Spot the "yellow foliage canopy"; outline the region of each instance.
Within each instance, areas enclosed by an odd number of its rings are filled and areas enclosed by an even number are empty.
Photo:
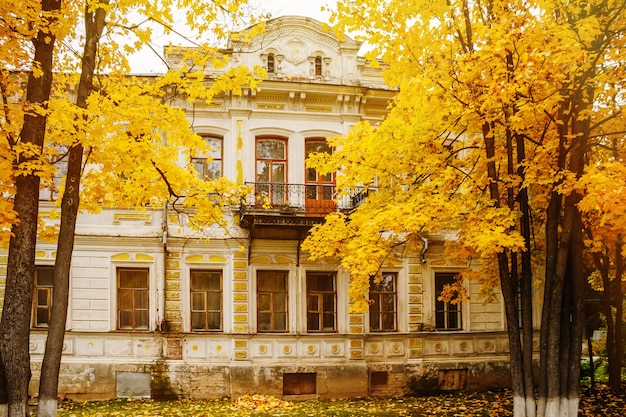
[[[223,66],[228,58],[220,53],[219,46],[228,36],[241,27],[258,21],[244,0],[226,0],[208,3],[200,0],[166,1],[121,0],[105,2],[71,0],[63,3],[63,14],[50,17],[40,12],[39,1],[4,2],[1,6],[0,33],[0,93],[3,99],[0,129],[0,228],[5,237],[19,216],[12,211],[14,175],[35,172],[42,178],[42,186],[49,187],[57,174],[58,165],[63,163],[71,146],[79,142],[85,148],[85,165],[82,183],[82,209],[97,211],[106,206],[125,206],[144,210],[148,205],[161,206],[167,202],[180,204],[186,208],[193,207],[196,227],[223,222],[223,206],[234,202],[245,188],[224,180],[206,181],[198,176],[189,163],[189,157],[207,151],[207,144],[194,132],[182,109],[171,104],[177,100],[210,102],[219,94],[241,94],[243,85],[254,90],[264,75],[263,69],[234,68],[213,80],[208,80],[204,70],[205,65]],[[155,25],[169,33],[181,16],[185,17],[187,28],[199,38],[189,39],[199,47],[186,50],[182,67],[154,77],[131,77],[128,56],[153,42]],[[29,44],[32,35],[53,18],[53,24],[49,26],[59,40],[54,62],[56,70],[52,97],[44,108],[35,108],[24,100],[26,71],[38,71]],[[83,13],[106,10],[106,29],[99,40],[92,92],[84,109],[75,104],[76,87],[82,63],[79,55],[84,43]],[[24,113],[30,111],[48,115],[45,149],[32,149],[19,142]],[[37,156],[32,162],[18,166],[15,162],[20,154]],[[42,233],[49,236],[50,228],[42,228]],[[262,30],[263,24],[254,26],[254,31]],[[208,37],[213,44],[205,43]]]
[[[582,126],[587,122],[592,135],[623,131],[624,52],[623,43],[626,20],[623,2],[598,0],[566,3],[547,0],[535,2],[531,9],[525,1],[470,2],[463,0],[386,1],[339,1],[334,20],[338,32],[354,29],[371,48],[368,57],[383,61],[388,85],[399,88],[389,114],[379,127],[360,122],[346,137],[332,138],[333,156],[313,156],[307,163],[323,171],[338,171],[337,184],[342,193],[355,193],[364,187],[374,188],[364,203],[348,216],[334,215],[312,233],[303,246],[314,257],[337,256],[353,276],[351,294],[359,309],[366,305],[369,277],[379,269],[391,252],[417,248],[421,237],[453,234],[455,242],[449,256],[482,259],[485,275],[493,272],[492,263],[498,253],[505,251],[512,253],[543,248],[541,227],[552,191],[567,195],[576,189],[576,177],[565,162],[568,148],[576,145]],[[533,247],[527,247],[519,231],[520,214],[516,200],[522,188],[527,191],[535,226]],[[481,282],[493,287],[498,281],[484,276]]]

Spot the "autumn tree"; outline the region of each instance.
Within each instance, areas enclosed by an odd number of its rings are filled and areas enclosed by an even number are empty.
[[[2,153],[12,168],[2,175],[13,175],[14,187],[12,213],[16,213],[17,219],[9,218],[11,233],[8,252],[7,273],[4,299],[9,301],[4,303],[0,325],[0,400],[9,406],[2,410],[12,416],[27,416],[28,381],[30,377],[29,352],[30,313],[32,298],[36,239],[37,235],[38,201],[40,179],[38,169],[41,159],[46,127],[48,102],[52,86],[53,57],[56,39],[63,36],[64,30],[60,0],[43,0],[39,2],[28,1],[17,3],[10,2],[2,6],[2,33],[3,52],[2,79],[3,107],[2,124],[8,128],[2,136]],[[10,72],[15,70],[25,70],[27,77],[25,101],[14,106],[8,93],[20,93],[8,85],[12,82]],[[23,53],[28,43],[32,43],[32,52]],[[1,182],[8,182],[5,176]]]
[[[193,132],[183,110],[174,108],[169,101],[183,94],[189,101],[202,100],[210,102],[215,94],[240,94],[242,84],[253,88],[264,73],[261,69],[254,73],[249,68],[235,68],[208,82],[203,67],[209,59],[214,66],[225,65],[227,56],[221,54],[217,45],[202,45],[185,51],[183,60],[186,64],[159,77],[141,78],[128,76],[129,66],[127,56],[152,40],[152,28],[145,24],[152,22],[170,31],[174,26],[175,8],[170,2],[112,1],[70,1],[65,6],[64,17],[73,23],[73,34],[64,39],[65,47],[83,43],[83,54],[76,57],[72,49],[59,51],[56,62],[55,94],[45,102],[48,123],[44,145],[42,128],[38,151],[34,153],[39,169],[26,165],[38,182],[30,188],[36,210],[40,177],[47,179],[54,174],[54,161],[67,161],[67,174],[60,201],[61,217],[57,240],[52,309],[40,381],[38,416],[55,415],[58,379],[66,321],[70,272],[76,220],[80,207],[98,212],[104,206],[127,206],[143,210],[147,207],[171,205],[188,214],[195,228],[224,223],[224,208],[238,201],[244,188],[224,179],[207,181],[197,175],[187,157],[207,150],[207,144]],[[25,337],[13,340],[15,350],[25,355],[11,362],[10,372],[21,372],[21,378],[1,378],[9,393],[20,391],[20,397],[8,396],[9,415],[24,415],[30,371],[28,352],[28,338],[34,269],[34,240],[32,240],[32,257],[27,261],[30,266],[20,283],[24,298],[5,298],[3,321],[13,309],[20,312]],[[187,26],[203,37],[209,30],[215,39],[224,39],[234,23],[241,24],[246,18],[254,19],[241,0],[207,4],[199,1],[187,2],[175,12],[187,18]],[[37,211],[28,221],[29,231],[37,232]],[[74,85],[79,77],[76,101],[71,103],[69,88]],[[21,255],[20,251],[9,251],[9,264]],[[7,141],[6,153],[18,152],[14,143]],[[84,28],[80,29],[75,17],[83,13]],[[126,39],[129,43],[120,48],[120,39]],[[22,219],[20,206],[16,204],[15,211]],[[10,191],[11,178],[5,181]],[[180,164],[182,156],[188,162]]]
[[[387,118],[378,126],[359,123],[346,137],[331,139],[334,155],[316,155],[308,163],[323,172],[338,171],[337,185],[341,193],[352,194],[365,187],[375,189],[352,214],[332,213],[303,244],[313,257],[337,256],[352,276],[350,291],[356,309],[366,309],[369,281],[388,257],[419,251],[423,236],[457,233],[448,246],[448,256],[479,260],[483,269],[477,274],[467,270],[463,277],[480,279],[486,295],[500,289],[505,308],[510,350],[510,364],[515,416],[576,416],[578,407],[579,365],[583,324],[583,220],[578,204],[583,196],[575,184],[582,176],[597,134],[612,135],[608,122],[622,119],[623,64],[624,2],[494,1],[486,2],[455,1],[377,2],[366,0],[355,2],[339,1],[334,20],[339,33],[354,29],[371,47],[368,58],[380,60],[388,67],[383,71],[388,84],[399,89]],[[539,391],[536,403],[533,375],[533,315],[541,315]],[[544,292],[540,312],[532,298],[532,285],[542,279]]]
[[[605,318],[607,335],[606,347],[609,364],[609,386],[616,395],[621,395],[621,374],[624,358],[624,337],[623,333],[624,317],[624,295],[623,286],[625,281],[626,251],[624,240],[626,233],[626,211],[623,205],[623,191],[626,186],[626,169],[623,158],[624,149],[616,139],[607,144],[612,153],[600,152],[596,154],[607,158],[594,164],[590,164],[579,182],[579,187],[583,196],[579,206],[584,214],[586,243],[595,270],[590,279],[593,288],[602,291],[602,312]]]

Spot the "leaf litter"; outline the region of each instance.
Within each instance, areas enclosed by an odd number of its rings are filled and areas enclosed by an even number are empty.
[[[63,401],[60,405],[57,415],[61,417],[106,417],[123,416],[146,417],[221,417],[226,416],[241,417],[248,416],[271,417],[333,417],[366,416],[388,417],[417,416],[512,417],[512,398],[509,390],[501,390],[472,393],[454,393],[436,396],[385,398],[364,398],[345,400],[306,400],[290,401],[267,395],[245,395],[233,400],[229,399],[213,400],[185,399],[169,401],[123,399],[86,402]],[[626,405],[625,396],[617,397],[604,387],[600,387],[594,390],[582,390],[579,415],[586,417],[598,416],[607,417],[626,417]]]

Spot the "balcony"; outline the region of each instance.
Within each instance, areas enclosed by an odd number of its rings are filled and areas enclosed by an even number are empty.
[[[250,230],[251,238],[272,239],[289,239],[302,240],[306,235],[311,227],[322,222],[325,216],[334,211],[348,211],[355,207],[355,199],[347,196],[336,201],[336,192],[334,184],[296,184],[274,183],[246,183],[252,187],[252,191],[240,208],[240,226]]]

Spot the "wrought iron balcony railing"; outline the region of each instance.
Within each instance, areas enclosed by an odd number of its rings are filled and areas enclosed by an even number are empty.
[[[242,208],[243,212],[257,211],[255,212],[301,215],[316,215],[323,216],[334,211],[349,211],[361,205],[373,189],[359,188],[349,195],[345,195],[338,198],[335,184],[295,184],[260,182],[247,182],[246,185],[252,186],[252,190],[245,200]]]
[[[254,210],[271,212],[275,211],[282,214],[305,215],[318,215],[322,216],[337,210],[349,210],[355,207],[353,198],[346,196],[336,200],[336,189],[334,184],[296,184],[257,182],[255,183],[246,183],[254,188],[246,200],[243,209],[247,211]]]

